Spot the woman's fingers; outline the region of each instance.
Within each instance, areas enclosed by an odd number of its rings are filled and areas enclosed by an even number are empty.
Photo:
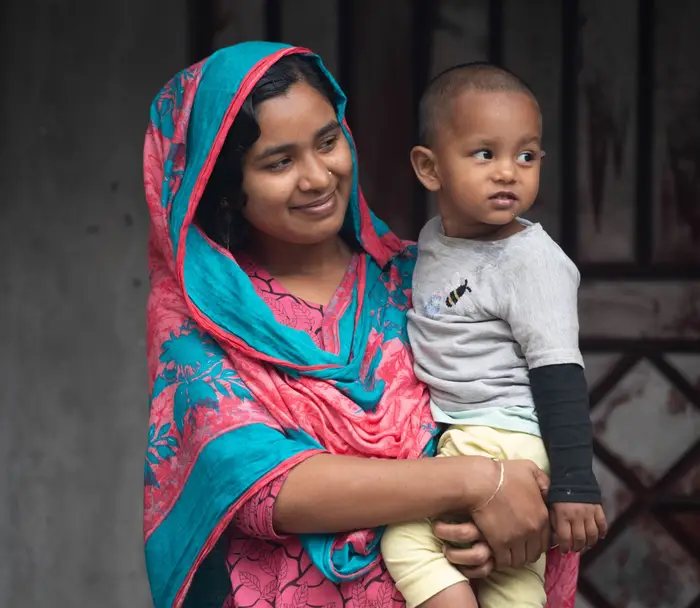
[[[437,537],[445,542],[444,549],[445,557],[458,568],[469,579],[485,578],[493,571],[494,563],[490,547],[485,543],[479,529],[471,522],[452,524],[437,521],[433,526],[434,532]]]
[[[511,551],[510,567],[516,569],[520,569],[529,563],[527,556],[526,547],[527,543],[523,543],[514,547]]]
[[[470,522],[458,523],[448,523],[440,521],[436,521],[433,526],[434,534],[440,539],[448,543],[456,545],[467,545],[482,540],[482,536],[476,525]]]
[[[550,485],[550,480],[549,476],[540,469],[535,466],[533,470],[534,475],[541,493],[543,499],[546,499],[549,491]]]
[[[453,564],[473,568],[477,568],[481,567],[489,561],[491,557],[491,552],[488,546],[484,543],[478,543],[469,548],[458,548],[445,545],[444,550],[445,557]]]
[[[462,549],[445,545],[444,550],[445,557],[456,566],[470,579],[484,578],[490,574],[494,566],[494,562],[491,558],[491,551],[486,543],[480,542],[467,549]]]
[[[530,556],[542,554],[547,548],[547,533],[549,526],[549,514],[541,494],[548,485],[547,477],[532,461],[524,460],[504,461],[504,477],[502,486],[487,506],[473,513],[473,517],[493,551],[496,568],[517,567],[530,561]]]
[[[525,547],[526,553],[526,557],[527,563],[534,563],[542,555],[542,551],[540,549],[541,541],[539,542],[528,542]]]

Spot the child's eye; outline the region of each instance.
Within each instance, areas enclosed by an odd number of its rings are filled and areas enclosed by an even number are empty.
[[[491,160],[493,157],[493,153],[489,150],[480,150],[474,153],[474,157],[478,159],[479,160]]]
[[[529,152],[524,152],[518,155],[517,160],[518,162],[525,163],[530,163],[535,161],[536,157],[535,153],[531,152],[527,151]]]

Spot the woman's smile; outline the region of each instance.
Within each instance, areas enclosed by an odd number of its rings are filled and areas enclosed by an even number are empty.
[[[339,202],[338,200],[337,189],[335,189],[323,197],[311,202],[301,205],[291,207],[292,212],[303,214],[318,219],[322,219],[331,216],[336,212]]]

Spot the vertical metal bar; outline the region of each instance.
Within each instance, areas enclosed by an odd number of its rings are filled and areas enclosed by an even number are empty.
[[[561,124],[560,141],[562,162],[561,167],[561,247],[576,263],[578,234],[577,157],[578,80],[579,54],[579,0],[568,0],[562,3],[562,21],[561,25],[562,45],[561,102]]]
[[[614,606],[592,585],[584,578],[580,576],[577,585],[578,590],[591,604],[597,608],[614,608]]]
[[[190,63],[195,63],[208,56],[213,52],[214,38],[216,31],[216,0],[188,0],[187,7],[189,31],[188,29],[189,43],[189,59]]]
[[[352,111],[353,105],[353,92],[354,46],[355,24],[353,4],[353,0],[338,0],[337,21],[337,39],[338,49],[339,83],[345,94],[348,100],[346,112],[346,118],[352,130],[354,126],[354,117]]]
[[[414,121],[414,142],[418,144],[419,134],[419,105],[421,96],[429,81],[432,55],[432,32],[436,14],[439,9],[440,0],[413,0],[412,42],[413,80],[412,102]],[[415,183],[412,211],[412,238],[416,238],[427,219],[427,196],[424,188],[416,178]]]
[[[504,4],[503,0],[489,0],[488,24],[489,36],[488,59],[490,63],[501,66],[503,59],[504,17]]]
[[[282,28],[282,4],[281,0],[265,0],[265,40],[273,42],[282,42],[283,33]]]
[[[637,263],[646,266],[651,266],[654,248],[653,218],[654,214],[654,151],[653,147],[654,111],[654,0],[638,0],[638,38],[637,109],[637,142],[636,211],[635,250]]]

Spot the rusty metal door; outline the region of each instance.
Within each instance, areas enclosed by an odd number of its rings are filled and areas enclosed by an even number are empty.
[[[578,0],[562,4],[562,192],[561,243],[582,270],[581,335],[591,389],[592,418],[594,422],[596,467],[612,528],[607,539],[583,558],[579,589],[583,606],[662,606],[672,608],[700,605],[700,266],[700,84],[689,58],[700,57],[700,4],[688,2]]]

